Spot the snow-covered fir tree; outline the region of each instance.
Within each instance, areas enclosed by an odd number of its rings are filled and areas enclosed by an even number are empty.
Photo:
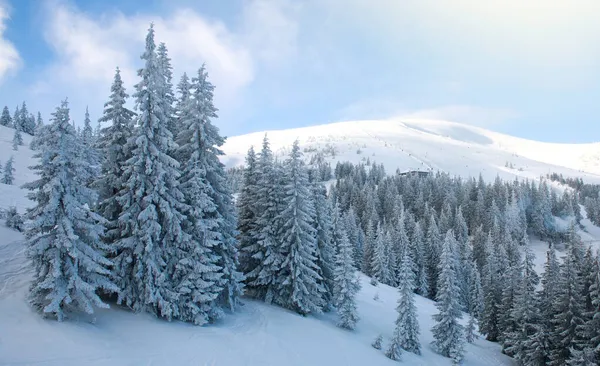
[[[283,254],[279,245],[279,235],[281,223],[280,219],[282,192],[276,172],[276,166],[267,136],[265,136],[256,166],[257,177],[254,203],[257,216],[252,229],[248,234],[252,241],[249,245],[242,247],[244,253],[243,258],[251,258],[256,260],[245,262],[241,267],[245,269],[246,287],[248,295],[264,300],[268,303],[273,302],[273,298],[280,283],[278,274],[283,262]]]
[[[141,57],[144,62],[143,68],[138,71],[140,81],[136,86],[136,106],[139,112],[136,118],[137,130],[127,143],[132,147],[131,156],[123,166],[123,187],[117,199],[122,208],[118,221],[121,231],[114,248],[119,252],[115,259],[116,275],[119,288],[119,302],[127,305],[136,311],[146,311],[167,319],[171,319],[179,314],[178,297],[172,276],[177,262],[176,244],[189,239],[182,227],[186,206],[177,181],[180,175],[178,162],[169,154],[177,147],[168,128],[169,118],[162,109],[164,102],[161,98],[164,94],[164,75],[161,74],[157,59],[153,25],[147,33],[145,51]]]
[[[11,155],[11,156],[7,161],[5,165],[3,170],[2,175],[1,183],[9,185],[12,185],[14,182],[14,174],[15,170],[14,165],[14,156]]]
[[[419,355],[421,354],[421,347],[419,339],[420,330],[417,318],[417,311],[414,298],[415,280],[415,276],[412,270],[412,258],[409,252],[405,251],[402,258],[401,264],[401,268],[398,279],[398,286],[400,295],[396,309],[398,313],[393,336],[390,347],[386,354],[392,359],[397,359],[400,354],[399,348]]]
[[[111,88],[111,93],[109,99],[105,104],[103,114],[99,121],[108,125],[100,130],[100,134],[97,138],[95,146],[101,154],[101,173],[93,185],[99,195],[96,209],[106,220],[106,229],[104,240],[111,245],[120,235],[118,219],[123,209],[121,204],[117,198],[124,189],[123,169],[126,163],[131,157],[131,149],[130,138],[134,129],[133,118],[136,114],[125,106],[129,97],[124,87],[119,68],[116,68],[114,79]]]
[[[240,270],[244,273],[248,273],[260,265],[258,259],[254,258],[255,252],[255,246],[256,222],[259,215],[256,205],[258,183],[257,158],[254,147],[250,147],[246,156],[243,177],[242,187],[237,200],[238,218],[238,226],[237,226],[239,242],[239,254]]]
[[[282,282],[274,301],[283,306],[288,307],[302,314],[320,312],[325,304],[324,299],[325,288],[318,283],[322,280],[317,263],[317,247],[315,230],[311,223],[315,215],[308,180],[307,170],[302,159],[302,154],[297,139],[293,145],[289,157],[285,163],[285,184],[283,199],[284,208],[280,215],[282,226],[280,234],[283,257],[283,261],[279,275]]]
[[[220,160],[220,156],[224,155],[220,147],[226,142],[218,128],[211,121],[217,117],[217,110],[213,102],[213,95],[214,87],[208,79],[208,75],[204,65],[198,71],[196,77],[192,78],[190,106],[183,128],[189,131],[178,134],[178,140],[181,145],[179,152],[193,151],[191,146],[194,145],[198,155],[190,155],[192,163],[188,162],[184,168],[185,172],[198,169],[203,170],[209,188],[207,192],[214,205],[216,210],[206,217],[216,222],[216,235],[213,239],[214,246],[213,250],[217,256],[217,263],[223,274],[223,289],[218,299],[220,303],[230,309],[234,310],[243,291],[243,275],[238,269],[239,265],[237,243],[237,219],[232,194],[223,164]],[[196,135],[191,134],[190,130],[195,131]]]
[[[322,279],[320,283],[325,289],[324,295],[325,305],[323,310],[327,311],[333,303],[334,273],[336,252],[335,248],[341,246],[333,241],[335,236],[341,239],[341,235],[333,235],[333,228],[332,217],[339,214],[336,207],[331,208],[331,202],[327,198],[327,190],[322,184],[313,182],[311,187],[312,199],[314,204],[315,210],[314,226],[316,230],[317,246],[317,265],[319,268]]]
[[[94,143],[93,138],[94,136],[90,118],[88,106],[86,109],[84,119],[84,126],[82,130],[82,141],[84,145],[89,147],[93,146]]]
[[[584,313],[583,280],[581,269],[584,255],[583,243],[576,232],[574,224],[572,224],[569,233],[569,239],[566,256],[561,266],[559,280],[557,284],[557,296],[553,301],[553,315],[552,324],[553,326],[551,336],[553,346],[550,353],[550,365],[563,365],[569,361],[573,355],[572,350],[581,351],[585,342],[578,328],[584,325]]]
[[[237,271],[237,255],[232,224],[234,218],[230,208],[222,207],[224,205],[232,205],[231,197],[223,197],[229,194],[221,172],[223,168],[218,159],[220,152],[218,148],[223,142],[216,127],[212,125],[210,119],[216,117],[215,110],[212,106],[212,86],[208,84],[204,69],[200,69],[198,77],[192,80],[192,97],[180,102],[179,119],[181,123],[177,140],[179,147],[177,155],[184,167],[179,182],[187,205],[185,227],[192,239],[192,243],[178,243],[179,257],[176,273],[177,277],[182,279],[184,288],[179,290],[184,296],[182,314],[186,318],[193,318],[196,323],[202,318],[202,323],[215,317],[219,298],[229,307],[234,308],[241,291],[240,281],[241,277]]]
[[[372,270],[372,276],[378,281],[386,284],[390,283],[391,279],[390,269],[388,265],[388,260],[386,244],[386,236],[380,224],[377,230],[377,235],[372,260],[371,266]]]
[[[458,260],[456,250],[456,245],[453,231],[449,230],[444,241],[440,257],[439,268],[438,291],[436,301],[436,306],[439,312],[433,317],[436,322],[432,329],[434,340],[432,345],[437,352],[446,357],[452,358],[453,362],[458,363],[462,360],[464,353],[464,345],[465,341],[464,328],[458,321],[462,316],[459,303],[460,289],[458,282],[457,273]]]
[[[70,123],[68,103],[64,101],[53,114],[53,118],[47,132],[42,135],[43,140],[37,142],[40,151],[34,156],[40,159],[38,164],[33,167],[40,179],[23,186],[31,191],[28,197],[37,204],[26,213],[30,223],[26,232],[28,255],[34,266],[34,276],[29,295],[29,299],[34,308],[43,313],[62,321],[70,311],[82,311],[93,314],[94,307],[109,307],[98,296],[97,290],[118,291],[117,287],[109,279],[111,262],[105,257],[109,248],[99,239],[103,232],[102,217],[92,212],[86,204],[91,200],[94,192],[86,187],[84,180],[87,176],[85,163],[82,159],[84,147],[75,134],[75,130]]]
[[[15,125],[13,137],[12,142],[12,147],[14,151],[17,151],[19,146],[23,146],[23,139],[20,126]]]
[[[338,326],[346,329],[353,330],[359,319],[357,311],[356,296],[360,289],[360,282],[354,266],[353,249],[352,245],[344,232],[342,232],[341,242],[339,244],[335,258],[334,283],[334,305],[336,306],[338,315]]]
[[[5,106],[2,111],[2,113],[0,116],[0,125],[7,127],[13,127],[13,123],[12,118],[10,114],[10,112],[7,106]]]

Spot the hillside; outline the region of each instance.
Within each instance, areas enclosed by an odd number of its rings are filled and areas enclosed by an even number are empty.
[[[561,173],[566,176],[579,176],[591,183],[600,182],[600,144],[565,144],[545,143],[518,138],[475,127],[452,122],[431,120],[404,119],[400,120],[388,120],[344,122],[294,129],[261,132],[240,136],[229,137],[223,149],[226,154],[225,162],[230,167],[242,164],[248,148],[253,145],[258,149],[266,132],[276,155],[283,156],[294,140],[298,139],[305,153],[323,151],[330,161],[349,161],[356,163],[369,159],[378,163],[383,163],[389,173],[399,170],[423,170],[440,171],[464,177],[483,175],[484,179],[491,180],[498,175],[504,179],[511,180],[518,177],[535,179],[550,172]],[[506,167],[507,161],[512,167]]]
[[[117,307],[99,311],[93,318],[83,317],[62,323],[43,319],[29,308],[25,298],[31,272],[24,253],[24,239],[21,233],[0,226],[0,365],[224,365],[396,365],[369,345],[378,334],[383,334],[385,348],[393,332],[397,291],[385,285],[371,286],[367,277],[362,276],[362,289],[358,297],[359,325],[353,333],[335,327],[335,314],[303,317],[280,308],[245,299],[242,309],[215,325],[196,327],[188,324],[158,320],[146,314],[135,314]],[[268,132],[274,148],[281,155],[297,136],[306,150],[336,150],[331,160],[348,160],[356,162],[367,158],[384,163],[388,171],[414,169],[432,169],[465,176],[483,174],[489,180],[498,174],[507,179],[517,176],[535,178],[550,171],[575,176],[583,176],[591,182],[600,182],[600,167],[594,157],[594,145],[572,145],[546,144],[518,139],[471,127],[445,122],[389,122],[362,121],[320,126],[293,130]],[[2,163],[14,153],[16,161],[16,181],[14,186],[0,185],[0,209],[16,205],[21,213],[29,203],[19,185],[36,178],[27,167],[34,164],[33,152],[23,145],[17,153],[12,150],[12,129],[0,127],[0,150]],[[432,301],[416,296],[424,355],[403,354],[403,363],[410,365],[450,365],[450,360],[435,354],[430,348],[432,317],[436,310]],[[479,339],[475,344],[467,346],[465,365],[513,365],[513,360],[500,353],[500,345]],[[225,162],[230,166],[239,165],[250,145],[260,145],[264,132],[230,138],[225,148]],[[584,174],[560,165],[560,156],[570,156]],[[538,242],[538,261],[543,258],[544,243]],[[506,160],[523,170],[504,168]],[[591,230],[586,239],[595,239],[597,231]],[[578,156],[589,156],[588,160],[580,162]],[[31,137],[25,136],[26,145]]]
[[[334,364],[355,365],[391,365],[395,364],[369,345],[378,334],[383,334],[385,348],[393,332],[397,291],[385,285],[371,286],[366,276],[362,278],[363,286],[358,299],[359,314],[361,318],[356,331],[348,332],[336,327],[334,314],[304,317],[280,308],[248,300],[238,312],[211,326],[198,327],[176,322],[171,323],[143,314],[135,314],[117,307],[99,311],[93,318],[83,317],[62,323],[43,319],[27,305],[26,295],[31,273],[25,254],[24,238],[20,233],[0,225],[0,350],[0,365],[137,365],[141,364],[164,365],[330,365]],[[36,178],[27,167],[34,164],[33,153],[27,146],[21,146],[17,152],[12,150],[12,129],[0,127],[0,153],[7,158],[14,153],[16,161],[15,186],[0,185],[0,209],[16,205],[21,213],[30,203],[19,185]],[[430,348],[432,315],[436,310],[433,302],[417,296],[423,348],[423,357],[405,353],[402,360],[412,365],[449,365],[451,361],[434,353]],[[512,365],[512,360],[500,353],[500,346],[480,339],[473,345],[468,345],[465,365]],[[30,142],[30,136],[25,136],[26,145]],[[376,292],[379,299],[373,300]]]

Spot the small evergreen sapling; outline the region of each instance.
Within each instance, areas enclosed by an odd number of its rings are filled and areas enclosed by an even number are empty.
[[[1,183],[9,185],[12,185],[14,182],[14,174],[15,170],[14,165],[14,158],[12,155],[7,161],[4,168],[4,171],[2,176]]]
[[[380,335],[378,335],[372,343],[372,347],[378,350],[381,350],[382,348],[383,337],[380,333]]]

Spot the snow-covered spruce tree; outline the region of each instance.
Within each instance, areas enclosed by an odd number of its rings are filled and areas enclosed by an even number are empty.
[[[386,354],[390,358],[394,360],[399,359],[401,349],[420,355],[421,353],[421,346],[419,340],[419,326],[417,318],[417,312],[414,299],[415,279],[415,274],[411,271],[412,259],[409,253],[405,251],[402,258],[401,270],[398,277],[398,284],[400,296],[396,308],[398,315],[395,325],[395,329],[391,344]]]
[[[12,127],[16,129],[18,127],[16,126],[21,126],[21,121],[20,123],[21,115],[20,110],[18,105],[17,105],[14,112],[12,120],[13,123]]]
[[[35,135],[37,135],[39,130],[44,126],[44,123],[40,112],[38,112],[36,120],[36,126]]]
[[[329,200],[327,198],[327,192],[325,186],[316,182],[311,185],[312,197],[315,208],[315,214],[314,225],[316,230],[317,246],[317,265],[320,270],[320,274],[322,278],[321,284],[325,288],[324,299],[326,303],[324,309],[326,312],[333,303],[334,273],[335,261],[335,249],[332,232],[332,215],[337,214],[337,211],[334,213]]]
[[[179,163],[168,153],[177,147],[167,126],[169,118],[163,112],[163,101],[159,98],[164,94],[161,89],[165,84],[157,63],[154,38],[154,30],[151,24],[147,35],[145,51],[141,56],[145,66],[137,72],[141,79],[136,86],[136,106],[139,111],[136,121],[137,129],[128,143],[132,148],[132,155],[123,166],[123,187],[117,199],[122,208],[119,220],[120,236],[114,245],[118,253],[115,259],[116,274],[119,288],[119,303],[124,303],[135,311],[146,311],[167,319],[171,319],[178,314],[178,295],[172,282],[172,276],[177,257],[175,251],[178,243],[188,239],[181,227],[184,220],[183,212],[186,208],[183,195],[179,189],[177,181],[179,177]]]
[[[586,252],[586,257],[590,256],[589,260],[592,262],[588,264],[588,274],[587,272],[588,282],[589,302],[586,316],[587,320],[582,330],[582,337],[589,340],[588,348],[594,349],[594,356],[596,360],[600,360],[600,254],[593,255],[588,247],[588,252]]]
[[[444,356],[452,359],[455,363],[459,363],[463,359],[465,338],[463,326],[458,321],[462,316],[460,309],[459,296],[459,288],[457,277],[457,271],[458,261],[456,257],[456,246],[453,231],[449,230],[444,241],[440,257],[439,268],[438,291],[436,301],[436,306],[439,312],[433,316],[436,323],[432,329],[434,339],[432,345],[437,352]]]
[[[125,107],[129,97],[124,88],[119,68],[116,69],[109,99],[105,104],[103,114],[99,121],[108,125],[100,130],[100,134],[96,139],[96,149],[100,152],[101,160],[101,173],[93,185],[99,195],[96,209],[106,220],[106,231],[103,239],[111,245],[120,235],[118,219],[123,209],[117,198],[124,189],[123,169],[126,163],[131,157],[131,145],[129,141],[134,129],[133,120],[135,113]]]
[[[429,292],[429,287],[426,268],[426,247],[424,234],[420,222],[416,222],[412,235],[411,246],[413,250],[412,257],[414,258],[416,270],[415,283],[415,289],[416,293],[422,296],[427,296]]]
[[[84,126],[82,132],[82,136],[81,136],[83,144],[89,148],[93,146],[94,144],[94,136],[90,118],[88,106],[86,109],[84,119]]]
[[[473,343],[478,337],[476,333],[478,326],[478,319],[480,316],[483,309],[483,292],[480,275],[475,261],[472,261],[467,264],[469,273],[469,304],[468,309],[469,315],[469,319],[466,331],[466,339],[469,343]]]
[[[342,328],[353,330],[358,322],[359,318],[357,313],[356,296],[360,289],[360,282],[354,266],[353,247],[345,233],[343,231],[341,241],[335,256],[334,285],[334,305],[337,307],[338,319],[337,325]]]
[[[526,342],[532,338],[535,333],[540,322],[535,293],[537,287],[539,283],[539,277],[536,272],[534,263],[535,255],[528,246],[524,246],[525,255],[521,267],[522,276],[521,281],[516,291],[515,305],[511,315],[518,328],[512,333],[508,334],[505,338],[505,352],[524,362],[527,358]]]
[[[557,297],[558,291],[557,287],[560,274],[560,270],[554,247],[552,245],[547,252],[547,258],[541,281],[542,283],[542,289],[539,293],[536,300],[537,311],[539,314],[539,322],[531,322],[533,334],[526,339],[523,345],[523,352],[517,355],[518,359],[526,365],[544,366],[550,363],[550,353],[553,346],[552,332],[554,325],[552,324],[553,318],[553,303]]]
[[[583,295],[581,266],[582,266],[584,252],[581,240],[575,230],[574,224],[572,224],[569,230],[569,239],[566,256],[561,266],[559,280],[557,286],[557,296],[553,301],[553,310],[554,316],[552,320],[554,327],[551,336],[553,340],[553,346],[550,355],[550,365],[564,365],[572,357],[572,350],[582,350],[586,340],[582,339],[579,329],[584,323],[584,306],[585,300]]]
[[[502,282],[503,272],[507,266],[505,267],[501,258],[506,256],[503,247],[494,245],[492,233],[488,233],[488,238],[485,245],[487,256],[486,264],[483,271],[482,285],[484,294],[484,305],[480,319],[480,329],[482,333],[486,335],[486,339],[490,341],[496,341],[500,338],[499,321],[499,310],[501,305],[502,291]]]
[[[14,174],[15,170],[14,165],[14,156],[11,156],[7,161],[4,167],[3,175],[2,176],[1,183],[9,185],[12,185],[14,181]]]
[[[7,106],[5,106],[2,111],[2,113],[0,117],[0,125],[8,127],[13,127],[12,116],[11,118],[10,112]]]
[[[361,271],[367,275],[372,277],[372,269],[371,265],[376,241],[376,236],[374,224],[371,220],[368,220],[366,228],[365,237],[365,242],[363,254],[363,258],[361,266]]]
[[[40,178],[23,186],[31,191],[28,196],[37,205],[27,212],[27,218],[31,221],[26,231],[28,254],[34,265],[34,276],[29,295],[29,299],[34,308],[46,315],[55,316],[60,322],[65,318],[66,312],[75,311],[93,312],[95,307],[107,308],[97,294],[97,290],[116,291],[116,287],[109,279],[111,262],[105,257],[107,248],[100,239],[103,229],[101,217],[90,210],[86,204],[95,193],[85,186],[85,163],[82,159],[84,147],[75,135],[75,131],[69,122],[69,105],[64,101],[53,114],[53,119],[47,133],[43,135],[43,141],[38,141],[39,151],[35,156],[39,159],[39,164],[32,167]]]
[[[186,111],[189,107],[189,103],[191,102],[192,92],[192,86],[188,77],[187,73],[184,73],[181,78],[177,86],[177,91],[178,97],[176,98],[175,105],[173,112],[174,114],[172,128],[177,131],[173,136],[178,136],[181,131],[183,121],[186,117]]]
[[[254,253],[255,243],[256,223],[258,216],[256,205],[258,176],[257,169],[257,157],[254,150],[254,147],[250,147],[246,156],[246,162],[243,174],[242,186],[237,200],[238,218],[238,224],[237,228],[238,232],[240,270],[244,273],[248,273],[259,265],[258,260],[253,257]]]
[[[21,107],[19,111],[20,115],[19,122],[20,130],[30,135],[34,135],[35,131],[35,117],[29,113],[27,106],[25,102],[23,102]]]
[[[315,215],[308,180],[307,170],[302,159],[302,154],[297,139],[293,145],[289,157],[285,163],[285,179],[287,183],[285,187],[283,199],[286,208],[280,214],[282,225],[280,233],[281,243],[281,248],[284,258],[279,275],[282,281],[274,302],[294,310],[301,314],[316,313],[320,312],[325,304],[323,297],[325,290],[319,283],[322,279],[316,261],[317,244],[312,220]]]
[[[254,229],[249,233],[253,239],[254,244],[243,248],[245,256],[255,259],[253,263],[254,267],[245,268],[246,288],[249,295],[271,303],[280,282],[278,274],[283,262],[283,256],[278,239],[281,223],[279,218],[281,209],[280,203],[282,194],[278,181],[276,166],[267,136],[265,136],[257,163],[256,170],[257,175],[255,203],[257,216]]]
[[[439,272],[438,266],[441,253],[441,243],[442,245],[441,236],[436,221],[435,214],[432,213],[429,220],[429,224],[425,240],[425,249],[426,263],[425,263],[429,287],[429,299],[435,299],[437,294],[437,283]]]
[[[18,147],[23,145],[23,141],[22,134],[20,129],[21,127],[15,125],[13,138],[12,143],[13,150],[16,151],[18,150]]]
[[[214,212],[207,208],[204,216],[206,220],[213,220],[216,225],[214,236],[207,239],[212,240],[213,250],[217,257],[217,265],[221,268],[223,290],[220,294],[218,301],[224,306],[234,310],[243,291],[243,276],[239,269],[236,229],[237,222],[231,189],[228,182],[224,166],[218,158],[224,154],[220,148],[225,142],[225,138],[221,136],[219,130],[211,121],[217,117],[217,110],[213,103],[213,95],[214,87],[209,81],[204,65],[198,70],[197,76],[192,78],[190,106],[182,127],[187,131],[182,131],[178,136],[178,140],[181,146],[179,157],[184,156],[184,172],[194,175],[196,179],[205,179],[207,186],[206,193],[214,205]]]
[[[389,268],[387,259],[386,236],[380,224],[378,224],[377,233],[372,261],[371,265],[373,278],[382,283],[389,284],[391,275]]]
[[[161,42],[158,46],[156,51],[157,55],[157,62],[158,72],[164,77],[160,80],[164,83],[160,89],[161,94],[160,99],[162,102],[161,108],[163,113],[169,121],[167,127],[173,136],[177,136],[179,132],[179,128],[176,124],[174,104],[176,99],[174,94],[172,81],[173,77],[171,62],[166,45]]]
[[[205,90],[197,84],[200,79],[194,79],[194,98],[188,98],[187,104],[181,103],[178,115],[181,126],[177,141],[179,145],[177,155],[182,163],[183,169],[180,179],[180,189],[183,194],[188,207],[185,213],[185,230],[190,236],[191,241],[177,243],[178,257],[174,278],[175,284],[181,296],[180,315],[182,319],[201,324],[220,316],[220,310],[217,306],[217,300],[220,295],[229,285],[220,264],[225,262],[220,256],[222,251],[224,235],[220,232],[220,222],[226,219],[220,215],[213,197],[217,190],[211,186],[208,176],[209,170],[219,168],[212,166],[214,159],[209,155],[214,155],[219,136],[210,136],[206,132],[217,132],[210,129],[210,118],[215,116],[213,111],[206,106],[208,96],[204,94]],[[231,258],[228,262],[233,261],[234,265],[232,269],[236,271],[235,262],[238,258]],[[231,298],[235,302],[237,293]]]

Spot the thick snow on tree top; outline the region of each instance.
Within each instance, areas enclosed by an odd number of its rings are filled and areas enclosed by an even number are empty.
[[[294,140],[298,139],[307,159],[316,152],[323,152],[330,162],[349,161],[355,163],[364,162],[368,159],[372,162],[383,163],[388,173],[399,171],[441,171],[467,178],[481,174],[487,181],[499,176],[510,181],[516,177],[537,178],[550,172],[561,173],[566,176],[581,177],[590,183],[600,183],[600,144],[572,144],[546,143],[514,137],[480,128],[447,121],[412,119],[391,120],[372,120],[343,122],[293,129],[258,132],[229,138],[223,148],[226,154],[225,162],[228,167],[242,165],[248,148],[252,145],[258,150],[266,132],[269,138],[273,152],[279,157],[287,155]]]

